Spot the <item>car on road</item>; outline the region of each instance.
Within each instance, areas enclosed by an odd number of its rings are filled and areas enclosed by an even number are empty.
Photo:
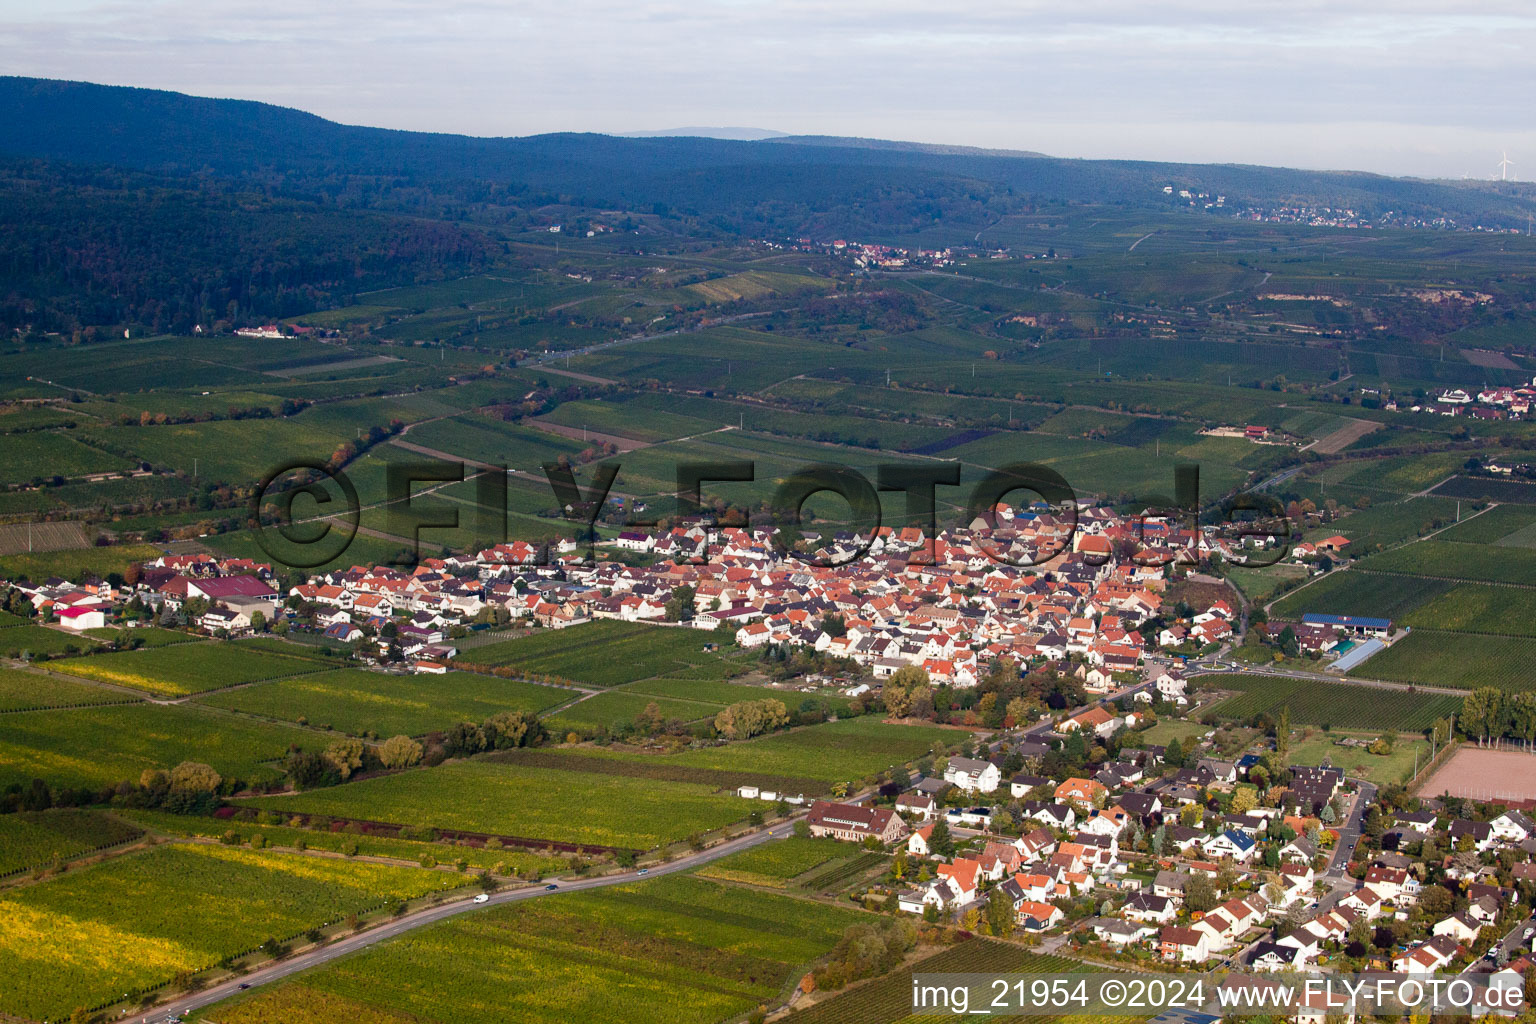
[[[489,895],[485,893],[480,893],[474,897],[473,902],[477,904],[482,904],[487,903],[489,899]]]
[[[544,887],[546,891],[555,890],[559,888],[558,884],[554,883],[550,883]]]
[[[649,868],[639,868],[636,873],[638,875],[644,875],[648,874]]]
[[[237,988],[239,990],[245,990],[250,988],[250,983],[240,983]]]

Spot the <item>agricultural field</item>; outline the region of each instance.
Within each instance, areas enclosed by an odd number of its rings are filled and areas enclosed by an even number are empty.
[[[1238,690],[1239,694],[1216,705],[1213,712],[1225,719],[1247,720],[1261,713],[1277,719],[1282,708],[1289,707],[1293,725],[1315,725],[1347,729],[1421,731],[1429,728],[1435,721],[1460,711],[1462,699],[1453,695],[1384,689],[1279,676],[1242,675],[1199,676],[1201,689]]]
[[[1510,692],[1522,692],[1536,687],[1530,667],[1536,663],[1536,639],[1522,637],[1484,636],[1416,629],[1410,635],[1369,659],[1351,674],[1384,680],[1468,689],[1491,686]]]
[[[745,700],[776,699],[782,701],[788,710],[793,711],[807,704],[823,706],[836,711],[844,711],[852,700],[834,690],[806,693],[793,690],[701,679],[651,679],[629,684],[622,691],[722,705],[731,704]]]
[[[144,833],[142,829],[120,817],[99,811],[67,809],[56,809],[42,812],[24,812],[0,815],[0,878],[31,868],[49,865],[55,858],[66,860],[100,849],[136,839]]]
[[[1412,627],[1465,633],[1536,637],[1536,589],[1479,583],[1459,583],[1440,593],[1401,617],[1400,624]],[[1469,647],[1477,642],[1469,639]]]
[[[486,756],[487,760],[625,778],[703,785],[721,793],[733,793],[742,786],[754,786],[784,794],[823,795],[830,790],[829,784],[821,779],[799,776],[774,775],[746,768],[742,770],[720,770],[679,765],[673,757],[617,751],[597,746],[583,746],[550,749],[501,751]]]
[[[694,783],[657,784],[649,780],[573,772],[516,763],[478,760],[453,762],[434,768],[417,769],[283,798],[261,798],[250,802],[255,806],[277,810],[376,821],[426,825],[506,836],[647,850],[745,819],[748,809],[740,798],[716,793],[713,786]]]
[[[624,691],[608,691],[581,700],[552,714],[546,722],[549,729],[557,734],[569,730],[603,730],[616,731],[631,723],[649,706],[654,704],[663,718],[691,722],[714,717],[721,709],[721,705]]]
[[[91,705],[132,703],[137,699],[132,696],[69,678],[48,673],[0,667],[0,712],[9,712]]]
[[[675,766],[704,768],[722,771],[759,771],[775,775],[808,776],[830,782],[852,782],[867,778],[892,766],[914,761],[928,754],[936,743],[957,744],[962,735],[953,730],[936,727],[886,724],[870,716],[796,729],[751,740],[664,756],[666,762]]]
[[[1536,508],[1522,505],[1498,505],[1466,519],[1439,535],[1440,540],[1462,543],[1526,546],[1518,542],[1511,544],[1517,538],[1524,539],[1524,533],[1536,524]]]
[[[247,820],[243,814],[228,818],[195,816],[152,811],[129,810],[119,813],[134,823],[156,832],[181,837],[198,837],[225,840],[232,832],[243,845],[260,836],[269,846],[335,852],[350,856],[391,858],[419,865],[424,856],[447,865],[464,859],[472,869],[491,871],[502,869],[528,879],[565,868],[565,860],[516,847],[500,849],[388,837],[345,830],[282,824],[290,819],[276,812],[250,812],[257,820]]]
[[[192,634],[176,630],[157,627],[138,627],[126,629],[109,626],[104,628],[86,630],[85,633],[95,639],[107,642],[116,642],[125,637],[131,642],[135,641],[142,647],[161,647],[197,641],[201,638]]]
[[[68,431],[45,431],[7,435],[4,446],[0,446],[0,483],[24,483],[39,477],[76,477],[88,474],[119,471],[131,468],[128,461],[85,443]]]
[[[1427,579],[1414,581],[1413,586],[1404,586],[1401,577],[1373,572],[1375,558],[1364,563],[1371,568],[1351,568],[1331,573],[1281,598],[1269,611],[1273,619],[1298,620],[1306,613],[1383,617],[1397,619],[1450,590],[1454,584],[1447,581]]]
[[[78,1006],[92,1006],[168,982],[180,971],[210,968],[226,957],[249,951],[270,937],[285,941],[308,930],[387,903],[468,883],[466,875],[210,845],[173,844],[103,862],[0,895],[0,956],[8,965],[0,980],[0,1003],[9,1011],[37,1019],[62,1019]]]
[[[30,623],[0,627],[0,655],[23,660],[42,656],[73,655],[92,650],[99,646],[96,640],[81,635]]]
[[[180,697],[229,686],[320,671],[324,666],[316,662],[264,651],[254,651],[223,642],[206,642],[111,653],[55,662],[50,666],[59,671],[167,697]]]
[[[537,631],[527,636],[462,651],[456,660],[470,665],[508,667],[530,677],[570,681],[591,686],[610,687],[645,678],[662,676],[724,680],[732,674],[734,666],[719,654],[703,652],[704,645],[715,641],[713,632],[602,620],[559,630]]]
[[[1372,556],[1367,567],[1374,571],[1450,579],[1527,585],[1536,579],[1536,549],[1519,547],[1461,543],[1436,538]]]
[[[53,576],[74,580],[90,575],[106,578],[113,573],[124,574],[131,565],[158,558],[163,552],[160,548],[145,543],[109,547],[93,547],[84,549],[7,555],[0,558],[0,578],[17,579],[43,579]]]
[[[451,672],[445,675],[396,675],[357,669],[335,669],[229,690],[197,699],[208,706],[358,735],[370,733],[380,737],[402,734],[417,736],[464,721],[479,723],[497,712],[516,710],[541,711],[579,695],[569,690],[466,672]]]
[[[794,879],[831,862],[845,860],[857,854],[856,848],[838,840],[791,837],[785,840],[765,843],[710,863],[697,872],[700,876],[726,881],[783,889]]]
[[[203,708],[135,703],[126,705],[26,712],[7,715],[0,722],[0,788],[41,778],[57,787],[110,786],[122,781],[137,781],[146,768],[168,769],[185,760],[208,763],[226,777],[255,781],[277,776],[276,761],[286,756],[291,745],[317,749],[325,745],[324,735],[290,726],[244,720]]]
[[[739,1015],[768,1000],[811,961],[830,950],[847,927],[866,918],[854,910],[803,901],[777,893],[726,886],[698,878],[675,876],[499,907],[438,924],[266,989],[211,1007],[206,1016],[223,1024],[276,1024],[323,1009],[327,1019],[349,1019],[364,1024],[502,1024],[513,1007],[516,1020],[530,1024],[667,1022],[671,1024],[710,1024]]]
[[[912,974],[917,973],[1020,973],[1051,974],[1085,970],[1081,962],[1060,957],[1032,953],[1016,945],[973,938],[918,961],[907,967],[842,993],[822,999],[811,1006],[790,1015],[786,1020],[801,1024],[910,1024],[941,1019],[936,1017],[916,1017],[912,1015]],[[997,1019],[1045,1024],[1064,1019],[1045,1016],[1020,1017]],[[1130,1024],[1132,1018],[1094,1017],[1083,1020],[1101,1021],[1105,1024]]]
[[[1358,556],[1413,540],[1433,530],[1455,522],[1456,501],[1431,496],[1393,502],[1378,502],[1363,510],[1356,510],[1332,522],[1308,531],[1305,539],[1316,540],[1335,535],[1343,535],[1351,540],[1349,554]]]

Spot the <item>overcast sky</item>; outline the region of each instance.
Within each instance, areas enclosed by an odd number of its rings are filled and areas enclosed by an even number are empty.
[[[609,132],[714,125],[1028,149],[1064,156],[1242,162],[1452,177],[1493,177],[1502,151],[1509,151],[1511,177],[1536,178],[1536,2],[1485,0],[1463,14],[1444,0],[1245,0],[1238,2],[1096,0],[562,0],[558,3],[265,0],[0,0],[0,71],[268,101],[349,123],[490,135],[521,135],[564,130]]]

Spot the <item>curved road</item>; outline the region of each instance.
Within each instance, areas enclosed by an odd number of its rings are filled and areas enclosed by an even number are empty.
[[[596,889],[635,881],[639,877],[634,870],[618,874],[559,882],[559,889],[549,890],[542,884],[491,894],[486,904],[476,904],[469,898],[423,909],[343,939],[321,946],[296,956],[273,962],[199,992],[186,995],[129,1019],[151,1024],[185,1016],[241,992],[241,985],[254,989],[417,929],[470,911],[563,893]],[[770,828],[748,834],[703,851],[648,869],[645,878],[684,871],[774,839],[784,838],[793,832],[793,820],[786,820]]]

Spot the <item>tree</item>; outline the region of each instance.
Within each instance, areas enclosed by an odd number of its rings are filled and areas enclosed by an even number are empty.
[[[1165,762],[1175,768],[1182,768],[1185,762],[1185,755],[1182,744],[1178,737],[1174,737],[1167,746],[1164,757]]]
[[[1245,815],[1256,808],[1258,804],[1258,793],[1256,787],[1249,785],[1243,785],[1237,787],[1233,794],[1231,805],[1231,813],[1237,815]]]
[[[424,750],[420,743],[406,735],[397,735],[387,740],[379,747],[378,754],[380,761],[385,768],[396,769],[410,767],[420,762]]]
[[[1283,705],[1276,725],[1275,738],[1275,752],[1278,763],[1285,765],[1288,761],[1291,730],[1291,720],[1289,704]]]
[[[171,790],[186,793],[209,794],[215,792],[222,782],[221,776],[209,765],[185,760],[173,768],[168,775]]]
[[[686,585],[680,585],[674,589],[669,599],[666,603],[664,613],[666,620],[672,622],[679,622],[691,619],[694,611],[695,591],[693,587]]]
[[[945,818],[941,816],[936,820],[927,842],[928,848],[932,854],[946,858],[952,856],[954,852],[954,842]]]
[[[897,718],[910,716],[913,711],[913,706],[920,693],[926,694],[931,689],[928,673],[917,665],[904,665],[885,680],[881,692],[881,699],[890,715]]]
[[[342,779],[346,780],[356,770],[361,768],[364,751],[364,745],[361,739],[347,737],[333,741],[324,751],[323,756],[336,770]]]
[[[746,739],[787,725],[789,720],[787,708],[782,701],[772,698],[762,700],[744,701],[733,704],[719,712],[714,721],[715,731],[727,739]]]
[[[1005,938],[1012,934],[1015,922],[1015,913],[1010,901],[1001,892],[994,892],[989,901],[987,909],[987,922],[990,933],[996,937]]]
[[[1203,913],[1215,907],[1217,902],[1215,888],[1211,879],[1200,873],[1190,874],[1185,886],[1185,906],[1191,913]]]

